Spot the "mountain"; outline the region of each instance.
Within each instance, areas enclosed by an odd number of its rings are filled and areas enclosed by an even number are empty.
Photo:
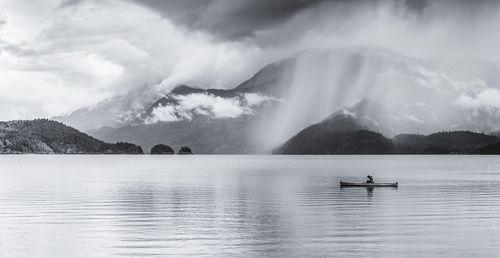
[[[170,122],[161,122],[150,124],[142,124],[126,126],[118,128],[112,131],[96,131],[91,133],[96,137],[110,141],[120,141],[124,139],[128,139],[139,144],[147,150],[159,143],[163,143],[167,144],[173,148],[178,149],[183,146],[190,146],[194,152],[201,154],[237,154],[260,153],[264,152],[252,144],[251,136],[246,129],[251,122],[252,117],[248,116],[232,119],[211,119],[201,116],[197,116],[190,120],[182,120]]]
[[[294,136],[273,153],[280,154],[380,154],[389,153],[392,149],[392,142],[381,135],[381,134],[366,130],[356,122],[352,116],[341,114],[335,114],[321,122],[308,127]]]
[[[128,125],[137,121],[137,116],[142,112],[146,106],[151,104],[152,101],[158,98],[158,92],[154,89],[154,85],[146,84],[125,93],[120,93],[97,104],[92,106],[82,108],[68,114],[63,114],[59,116],[53,117],[50,119],[58,121],[83,131],[87,131],[105,127],[115,128]]]
[[[428,135],[422,135],[404,134],[398,135],[391,139],[385,137],[379,133],[367,130],[358,122],[352,114],[343,114],[337,112],[323,121],[305,128],[287,141],[273,152],[276,154],[450,154],[454,153],[467,154],[500,154],[500,137],[466,131],[461,131],[441,132]]]
[[[192,144],[196,153],[268,153],[300,131],[336,111],[353,115],[358,123],[365,128],[389,137],[404,133],[415,134],[429,134],[446,130],[490,133],[500,129],[500,105],[490,97],[500,93],[500,67],[498,63],[474,59],[452,60],[424,60],[406,56],[385,49],[375,48],[351,48],[307,50],[264,67],[252,77],[231,89],[203,89],[182,85],[166,91],[158,90],[156,86],[146,87],[106,101],[96,106],[81,110],[56,119],[75,126],[100,139],[107,141],[127,141],[131,139],[147,148],[161,142],[178,147],[182,144]]]
[[[142,154],[143,152],[140,146],[123,142],[119,142],[115,144],[106,143],[89,136],[73,128],[58,122],[45,119],[38,119],[29,121],[20,121],[0,122],[0,153],[25,153],[48,154]]]
[[[280,88],[274,86],[287,60],[267,66],[251,78],[232,90],[210,89],[199,89],[183,85],[177,87],[154,102],[137,115],[135,120],[127,125],[118,127],[104,127],[94,130],[89,130],[88,133],[97,138],[107,141],[120,141],[127,140],[135,142],[148,149],[160,142],[164,142],[176,149],[186,145],[190,146],[194,152],[202,154],[237,154],[266,153],[267,150],[258,145],[258,131],[261,124],[261,119],[280,102],[279,96]]]
[[[200,96],[210,96],[224,100],[230,100],[239,99],[250,93],[254,93],[249,96],[255,100],[256,94],[265,99],[273,99],[281,95],[283,84],[278,83],[292,63],[291,59],[283,59],[283,60],[267,65],[260,70],[253,76],[236,87],[232,89],[203,89],[191,87],[187,85],[179,85],[166,93],[162,90],[157,89],[157,85],[145,85],[134,90],[126,94],[119,95],[101,102],[95,106],[83,108],[70,113],[55,117],[53,119],[85,131],[92,132],[97,130],[113,128],[118,128],[124,126],[137,125],[152,121],[159,122],[165,122],[165,120],[155,116],[154,110],[162,107],[173,105],[178,105],[180,101],[179,98],[191,95]]]

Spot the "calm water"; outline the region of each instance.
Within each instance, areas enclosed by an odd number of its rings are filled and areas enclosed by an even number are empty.
[[[490,156],[209,156],[0,156],[0,257],[61,257],[173,255],[212,256],[341,256],[475,256],[483,257],[500,256],[500,157]],[[361,181],[369,172],[377,181],[400,182],[399,190],[378,188],[371,191],[361,188],[339,188],[339,180]]]

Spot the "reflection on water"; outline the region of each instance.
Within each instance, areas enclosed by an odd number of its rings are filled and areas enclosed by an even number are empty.
[[[373,197],[373,194],[374,188],[370,187],[368,187],[367,189],[366,187],[367,195],[371,200],[371,197]]]
[[[500,235],[500,164],[497,157],[453,156],[343,156],[337,157],[223,156],[158,157],[144,156],[0,156],[0,256],[62,257],[171,255],[274,256],[286,257],[323,256],[475,256],[485,257],[500,253],[496,243]],[[378,181],[400,181],[400,188],[339,188],[338,180],[359,181],[365,177],[365,171],[370,171]]]

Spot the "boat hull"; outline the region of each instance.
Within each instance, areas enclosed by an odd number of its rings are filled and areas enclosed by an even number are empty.
[[[369,187],[367,188],[376,187],[398,187],[398,183],[397,182],[395,183],[353,183],[340,181],[340,187]]]

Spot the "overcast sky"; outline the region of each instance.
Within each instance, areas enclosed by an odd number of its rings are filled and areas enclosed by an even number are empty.
[[[186,83],[199,87],[232,88],[249,77],[266,64],[304,49],[319,47],[356,46],[377,46],[391,49],[406,55],[427,59],[437,58],[476,57],[496,61],[500,60],[500,1],[433,0],[322,0],[170,0],[0,0],[0,120],[54,116],[97,103],[107,98],[147,85],[166,90],[180,83]]]

